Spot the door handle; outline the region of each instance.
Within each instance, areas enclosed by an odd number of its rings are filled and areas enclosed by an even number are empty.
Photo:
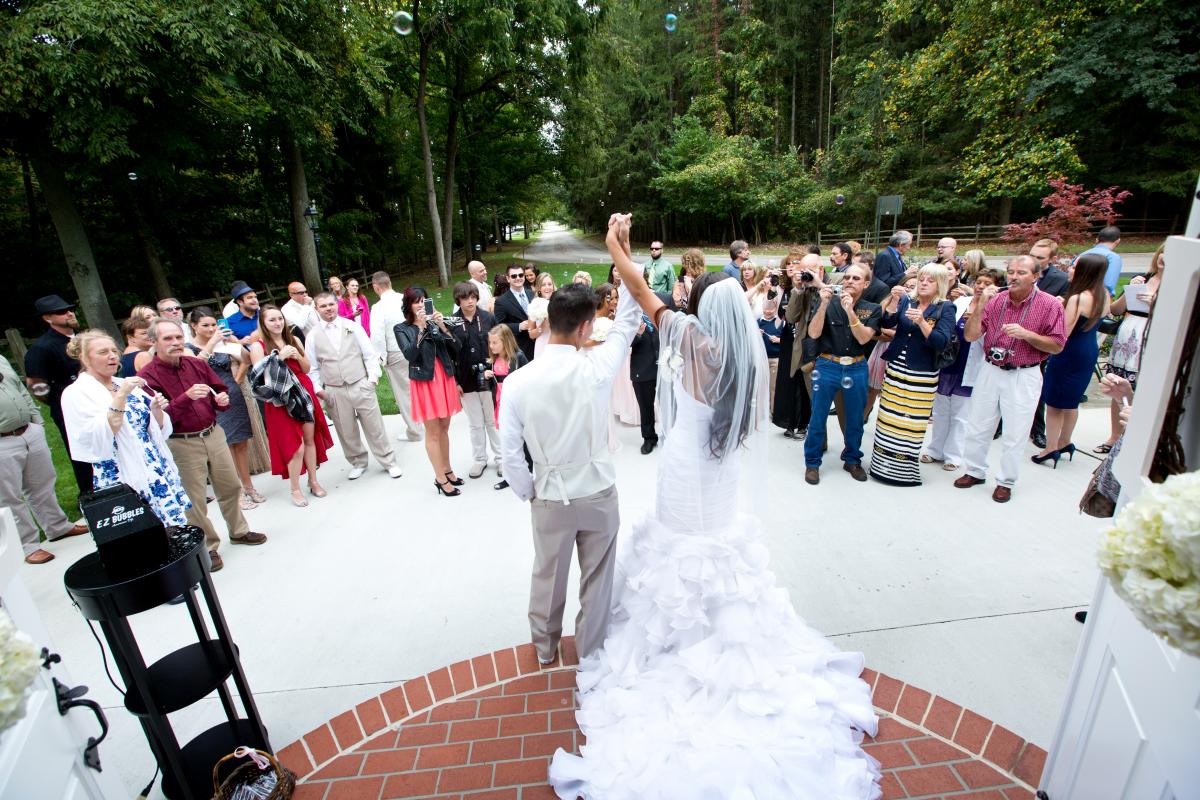
[[[72,708],[81,707],[86,708],[92,711],[100,725],[101,731],[99,738],[89,737],[84,752],[84,761],[86,765],[98,772],[102,771],[98,754],[98,747],[108,734],[109,728],[107,719],[101,707],[96,701],[89,699],[81,699],[88,691],[88,687],[83,685],[69,688],[56,678],[51,678],[56,694],[58,710],[64,717]]]

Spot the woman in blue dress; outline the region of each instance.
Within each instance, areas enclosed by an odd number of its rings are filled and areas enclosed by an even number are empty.
[[[1039,465],[1049,460],[1056,467],[1060,457],[1065,454],[1072,459],[1076,448],[1071,439],[1078,417],[1078,406],[1089,385],[1098,357],[1097,328],[1109,310],[1109,296],[1103,283],[1108,261],[1098,254],[1085,254],[1075,262],[1064,302],[1064,326],[1068,339],[1062,351],[1050,357],[1047,363],[1042,393],[1046,408],[1046,447],[1031,459]]]
[[[68,347],[68,354],[79,359],[82,369],[78,378],[62,394],[62,405],[69,449],[73,460],[91,463],[93,467],[93,488],[98,490],[119,483],[125,483],[137,491],[166,526],[186,524],[185,511],[191,507],[166,441],[172,430],[171,417],[164,411],[168,401],[161,395],[147,393],[142,378],[117,378],[121,353],[112,338],[104,331],[90,330],[76,335]]]

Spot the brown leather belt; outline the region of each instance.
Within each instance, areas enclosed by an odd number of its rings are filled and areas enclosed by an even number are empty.
[[[29,425],[25,424],[11,431],[0,433],[0,438],[5,437],[14,437],[23,435],[29,427]]]
[[[183,439],[202,438],[208,436],[213,432],[215,425],[210,425],[204,430],[196,432],[172,433],[169,438],[174,439]]]
[[[865,356],[835,356],[831,354],[824,354],[820,354],[820,358],[832,361],[841,365],[846,366],[865,360]]]

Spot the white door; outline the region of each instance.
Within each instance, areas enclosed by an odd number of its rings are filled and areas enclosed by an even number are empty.
[[[1175,650],[1142,626],[1104,578],[1100,578],[1072,674],[1065,705],[1043,775],[1039,796],[1053,800],[1193,800],[1200,797],[1200,659]],[[1114,472],[1122,485],[1121,506],[1144,490],[1180,357],[1183,334],[1191,317],[1200,281],[1200,239],[1172,236],[1165,252],[1167,263],[1141,370],[1132,415]],[[1200,411],[1200,365],[1192,366],[1191,390],[1181,432],[1189,468],[1196,469],[1200,457],[1195,420]]]
[[[54,679],[65,687],[74,687],[64,663],[53,663],[50,669],[40,670],[27,703],[24,718],[0,735],[0,798],[61,800],[114,800],[128,796],[112,770],[100,772],[85,764],[84,753],[90,738],[101,738],[101,726],[96,715],[87,707],[74,707],[65,715],[60,713]],[[22,579],[23,553],[10,510],[0,507],[0,600],[18,628],[32,638],[36,646],[56,652]],[[69,655],[64,653],[63,660],[69,661]]]

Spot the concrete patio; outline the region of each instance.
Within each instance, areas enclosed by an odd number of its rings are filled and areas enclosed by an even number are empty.
[[[773,433],[762,495],[774,570],[800,614],[842,648],[864,651],[869,668],[963,707],[1036,746],[1049,747],[1081,629],[1070,613],[1089,602],[1097,576],[1093,547],[1101,524],[1076,512],[1077,502],[1097,461],[1084,453],[1107,436],[1107,411],[1084,409],[1075,439],[1082,451],[1055,470],[1027,464],[1010,504],[992,503],[989,486],[959,491],[937,464],[923,466],[927,486],[908,490],[855,481],[827,460],[820,486],[804,484],[801,446]],[[330,495],[301,510],[289,504],[285,481],[261,475],[255,480],[269,502],[248,514],[252,527],[271,536],[263,548],[222,547],[227,566],[214,580],[274,746],[281,749],[347,711],[420,675],[527,641],[525,613],[531,552],[527,510],[508,492],[493,492],[494,470],[467,484],[459,498],[438,497],[422,444],[398,443],[406,475],[391,481],[377,465],[354,483],[336,445],[321,475]],[[59,558],[47,566],[26,569],[25,576],[74,681],[89,685],[114,725],[100,755],[134,793],[147,783],[155,766],[140,730],[105,677],[96,643],[62,588],[62,572],[93,546],[85,536],[52,545]],[[630,522],[649,508],[658,455],[640,456],[637,430],[621,426],[616,460],[623,519]],[[131,620],[148,661],[171,650],[191,635],[183,607],[162,607]],[[172,719],[184,739],[218,722],[221,707],[212,697]],[[470,461],[466,422],[460,414],[451,427],[453,462],[464,476]],[[840,439],[834,424],[830,452],[836,454]],[[399,418],[386,418],[394,436]]]

